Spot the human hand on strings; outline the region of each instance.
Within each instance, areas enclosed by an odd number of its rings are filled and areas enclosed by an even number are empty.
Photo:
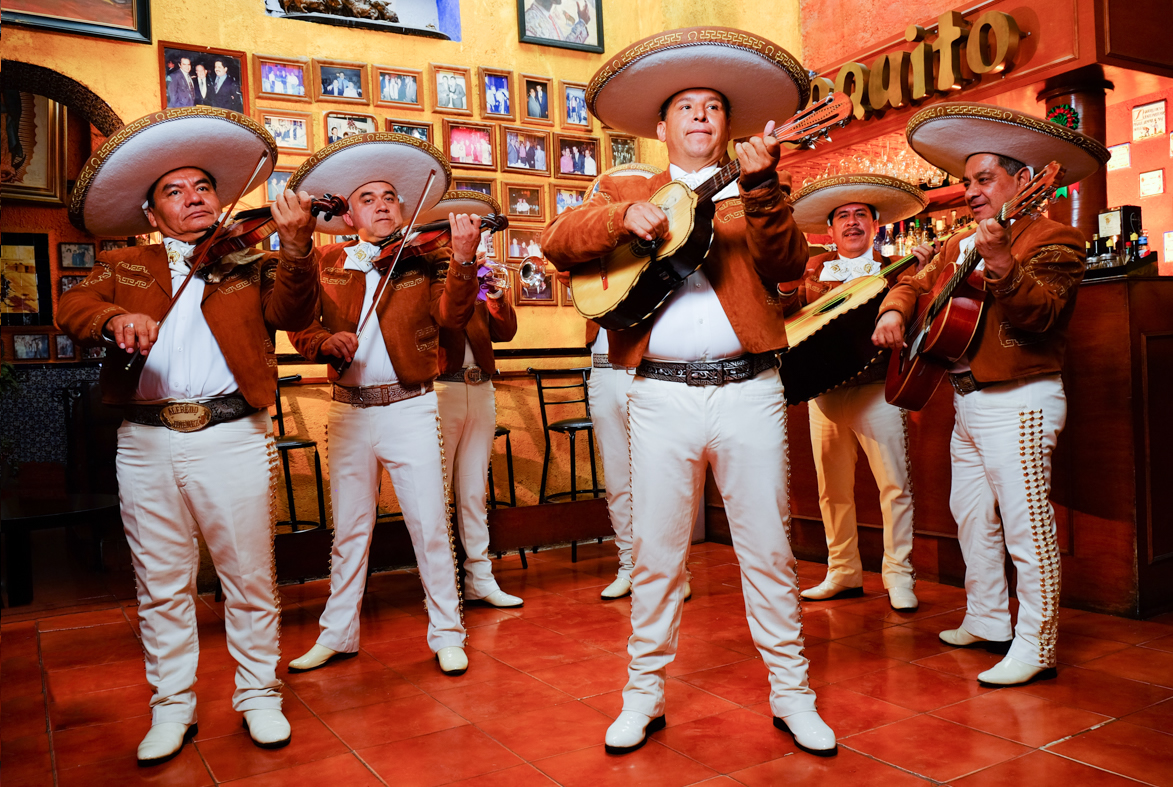
[[[334,334],[321,344],[320,351],[325,354],[340,358],[348,363],[352,362],[358,347],[358,338],[356,334],[351,332],[340,332]]]
[[[452,240],[453,262],[466,265],[472,263],[476,258],[477,249],[480,243],[480,235],[481,217],[476,214],[456,214],[450,213],[449,218]]]
[[[630,205],[626,211],[623,219],[624,227],[629,231],[644,240],[651,241],[665,236],[669,230],[669,222],[666,214],[660,207],[648,202],[637,202]]]
[[[933,240],[919,245],[913,248],[912,253],[917,259],[917,271],[923,269],[944,247],[938,239]]]
[[[1002,226],[994,217],[980,221],[975,237],[975,248],[985,262],[985,268],[998,279],[1008,274],[1013,266],[1014,261],[1011,251],[1011,242],[1009,228]]]
[[[282,249],[289,257],[299,258],[308,256],[312,248],[313,236],[318,219],[310,212],[312,197],[304,190],[297,194],[287,189],[278,194],[271,207]]]
[[[741,168],[740,182],[746,190],[751,190],[762,185],[775,175],[780,157],[780,144],[773,134],[775,126],[774,121],[768,121],[761,136],[755,136],[742,143],[735,143],[735,149]]]
[[[874,345],[898,351],[905,346],[904,337],[904,319],[902,314],[894,310],[890,310],[881,315],[877,323],[872,339]]]
[[[106,323],[105,330],[112,336],[115,343],[129,354],[138,352],[145,357],[158,338],[158,322],[145,314],[138,313],[118,315],[112,318]]]

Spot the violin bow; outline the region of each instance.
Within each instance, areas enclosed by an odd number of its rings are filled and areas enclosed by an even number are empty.
[[[403,233],[403,239],[393,261],[384,275],[368,309],[356,332],[356,340],[361,342],[361,336],[367,324],[377,308],[406,245],[422,209],[422,205],[436,176],[436,171],[433,167],[430,172],[411,219]],[[353,361],[344,362],[337,367],[340,375],[350,366]],[[357,343],[355,352],[357,355]]]
[[[202,244],[203,248],[195,260],[189,262],[189,271],[179,287],[173,295],[169,304],[163,315],[157,322],[157,329],[161,327],[171,312],[196,272],[201,268],[208,253],[214,245],[217,238],[227,226],[228,221],[240,199],[250,191],[257,176],[268,159],[267,150],[262,155],[246,185],[229,207],[227,211],[223,212],[215,224],[210,238]],[[145,357],[142,353],[138,351],[124,367],[124,371],[129,371],[139,359]]]

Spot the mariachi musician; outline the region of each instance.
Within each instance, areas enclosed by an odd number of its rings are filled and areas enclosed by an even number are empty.
[[[743,580],[751,634],[770,674],[770,701],[776,727],[791,732],[800,748],[823,756],[836,753],[835,735],[817,714],[804,658],[795,563],[788,539],[785,407],[775,352],[787,346],[782,305],[775,283],[800,277],[807,258],[806,241],[795,224],[784,192],[790,176],[776,172],[781,147],[773,135],[773,117],[786,118],[805,101],[810,89],[806,71],[785,50],[748,32],[719,28],[692,28],[664,33],[633,44],[594,77],[587,95],[590,111],[612,128],[662,141],[667,148],[670,170],[652,178],[604,177],[589,202],[556,218],[543,234],[542,247],[556,267],[564,270],[596,259],[635,239],[651,242],[670,233],[668,217],[649,197],[673,178],[695,190],[719,171],[729,139],[759,135],[737,145],[741,178],[718,190],[698,212],[701,222],[714,215],[712,242],[702,263],[647,322],[609,334],[610,363],[637,370],[629,392],[633,546],[631,659],[622,712],[605,734],[607,751],[623,753],[641,746],[649,734],[664,726],[666,668],[676,655],[690,536],[702,495],[706,465],[711,465],[724,499]]]
[[[907,412],[886,402],[883,385],[887,366],[885,355],[844,385],[808,401],[810,432],[819,492],[819,504],[828,544],[828,569],[823,582],[800,593],[805,600],[822,600],[863,595],[863,570],[859,553],[854,485],[858,450],[863,449],[880,492],[884,551],[881,575],[894,610],[915,610],[919,604],[914,592],[915,577],[911,561],[914,528],[912,487],[907,452]],[[796,193],[792,207],[796,223],[807,233],[830,233],[837,250],[811,257],[800,281],[779,286],[783,294],[792,291],[796,305],[806,305],[859,276],[876,276],[889,261],[872,248],[878,227],[906,219],[923,210],[926,200],[919,188],[896,178],[875,174],[845,174],[811,182]]]
[[[967,612],[959,628],[940,632],[942,641],[958,647],[1010,648],[1004,659],[977,677],[985,685],[1015,685],[1055,675],[1060,582],[1060,562],[1053,510],[1049,500],[1052,455],[1066,416],[1066,402],[1060,372],[1077,290],[1085,270],[1084,238],[1078,230],[1043,217],[1023,216],[1005,228],[996,218],[1001,210],[1048,162],[1056,161],[1066,169],[1066,183],[1071,184],[1097,171],[1110,157],[1103,145],[1078,132],[1002,107],[957,102],[934,105],[914,115],[907,127],[908,144],[923,158],[964,183],[966,201],[979,225],[975,231],[950,238],[935,256],[927,246],[915,250],[926,266],[905,274],[883,302],[873,341],[899,352],[906,342],[905,328],[915,316],[917,301],[973,250],[981,257],[976,270],[984,290],[984,314],[967,352],[948,372],[956,415],[950,447],[952,478],[950,505],[966,567]],[[1012,630],[1003,552],[1010,552],[1017,574],[1018,620]]]
[[[494,607],[509,608],[522,606],[524,600],[502,590],[494,577],[488,552],[489,542],[485,489],[496,428],[495,390],[490,378],[497,372],[491,343],[511,341],[517,333],[517,315],[505,289],[499,288],[495,276],[484,275],[472,315],[462,330],[440,325],[439,370],[435,388],[440,418],[446,482],[454,499],[459,536],[466,552],[464,591],[465,600],[480,600]],[[486,215],[502,212],[494,199],[477,191],[449,191],[437,206],[421,217],[422,222],[459,213]]]
[[[274,139],[251,119],[223,109],[200,107],[154,113],[116,132],[91,158],[79,176],[70,205],[70,219],[87,233],[118,237],[159,232],[164,242],[101,253],[87,280],[61,297],[57,324],[80,345],[109,347],[100,375],[104,401],[124,408],[116,461],[122,519],[133,558],[148,682],[152,689],[152,727],[137,749],[139,764],[151,765],[173,757],[196,728],[195,683],[199,650],[194,599],[199,534],[203,536],[224,589],[228,649],[237,663],[234,703],[256,745],[273,749],[290,742],[290,726],[282,713],[281,682],[277,679],[279,616],[272,557],[271,471],[275,454],[268,407],[274,403],[277,380],[274,331],[304,328],[313,318],[318,291],[309,195],[283,191],[271,207],[281,242],[281,253],[247,253],[205,268],[179,293],[193,265],[209,259],[196,245],[222,213],[251,184],[264,183],[278,158]]]
[[[375,524],[381,468],[388,469],[413,544],[428,611],[427,641],[444,674],[463,674],[468,665],[450,522],[435,391],[440,325],[461,331],[473,314],[477,287],[475,254],[479,238],[479,217],[451,215],[451,242],[431,250],[406,247],[393,272],[388,268],[395,256],[384,243],[407,224],[417,206],[434,207],[448,187],[451,173],[442,153],[428,143],[397,133],[371,133],[342,139],[313,155],[289,180],[296,187],[349,195],[350,212],[339,218],[319,219],[319,230],[337,235],[357,233],[359,239],[322,248],[320,318],[289,337],[299,352],[315,363],[331,363],[332,399],[328,417],[329,459],[334,525],[330,595],[320,620],[321,631],[315,646],[288,665],[294,672],[316,669],[335,659],[355,655],[359,648],[359,617],[365,588],[370,544]],[[429,172],[436,174],[426,193]],[[360,321],[373,316],[360,332]]]

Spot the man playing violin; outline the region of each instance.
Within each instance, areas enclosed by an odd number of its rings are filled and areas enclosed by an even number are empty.
[[[277,679],[279,618],[272,555],[271,471],[275,453],[268,407],[275,401],[277,366],[273,344],[275,329],[298,330],[312,321],[318,293],[309,195],[283,191],[273,205],[281,253],[248,253],[217,277],[191,279],[164,322],[159,323],[193,266],[207,257],[197,244],[219,217],[223,201],[237,198],[262,153],[269,157],[254,182],[263,183],[277,156],[275,143],[263,128],[224,109],[198,108],[180,116],[169,110],[123,128],[91,157],[72,196],[70,219],[90,233],[116,237],[160,231],[164,243],[103,252],[85,282],[61,296],[57,324],[80,344],[109,346],[100,377],[105,402],[125,407],[116,460],[122,518],[133,558],[148,682],[152,688],[152,726],[137,750],[140,765],[154,764],[174,756],[196,729],[195,683],[199,650],[194,595],[199,558],[198,537],[202,535],[223,586],[228,650],[237,664],[234,701],[256,745],[274,749],[290,742],[290,726],[282,713],[281,682]],[[185,151],[191,164],[168,172],[144,162],[175,162],[176,150]]]
[[[904,334],[916,311],[917,299],[972,252],[981,258],[972,277],[984,291],[984,315],[966,353],[949,371],[956,418],[950,445],[952,480],[950,503],[966,568],[967,613],[958,628],[939,632],[940,639],[950,645],[1008,652],[998,664],[977,676],[984,685],[1016,685],[1055,675],[1061,565],[1050,498],[1051,458],[1067,414],[1061,374],[1067,331],[1086,264],[1082,233],[1044,217],[1021,216],[1006,228],[997,218],[1003,207],[1053,159],[1066,168],[1068,185],[1096,171],[1108,158],[1103,146],[1082,134],[1003,108],[957,102],[922,110],[910,120],[907,134],[911,146],[925,159],[963,181],[967,202],[978,224],[976,231],[951,237],[940,250],[923,245],[915,251],[925,267],[905,274],[882,303],[872,341],[897,352],[918,338]],[[1017,575],[1018,620],[1012,629],[1004,558],[1009,550]],[[973,139],[992,147],[974,152]]]
[[[407,248],[393,271],[387,272],[394,255],[380,245],[403,227],[420,201],[425,210],[437,204],[450,178],[441,152],[404,134],[365,134],[326,148],[295,173],[290,183],[305,189],[320,188],[349,195],[350,211],[340,219],[319,220],[319,229],[334,234],[357,234],[359,239],[326,246],[321,250],[321,299],[319,317],[307,329],[289,335],[298,351],[313,362],[330,363],[333,397],[328,416],[328,457],[334,524],[330,595],[320,619],[320,635],[309,651],[289,664],[291,671],[311,670],[357,653],[360,642],[360,615],[383,466],[388,470],[415,552],[428,612],[427,644],[445,674],[461,674],[466,670],[465,637],[457,581],[434,380],[438,373],[439,327],[462,331],[472,317],[478,287],[475,258],[481,221],[477,215],[449,215],[451,242],[418,256]],[[432,188],[423,194],[428,167],[439,173]],[[372,311],[374,315],[359,336],[359,322]],[[398,173],[426,173],[418,181]],[[386,179],[371,180],[372,173],[386,173]]]
[[[610,127],[647,137],[653,135],[666,145],[671,170],[651,178],[602,176],[590,201],[559,216],[546,230],[541,245],[557,268],[566,270],[636,240],[653,241],[669,233],[667,214],[648,199],[673,177],[694,189],[709,180],[725,162],[728,139],[758,135],[736,145],[741,179],[717,190],[711,207],[701,206],[713,219],[713,238],[701,268],[686,279],[651,319],[629,329],[609,332],[609,360],[613,366],[637,369],[628,394],[633,545],[630,663],[621,713],[604,736],[608,752],[625,753],[641,746],[649,734],[665,726],[665,680],[678,646],[690,541],[709,465],[722,494],[740,567],[751,635],[768,671],[774,726],[790,732],[800,747],[819,756],[836,753],[835,735],[817,714],[803,650],[795,561],[788,540],[787,459],[783,389],[776,368],[776,351],[787,346],[782,305],[776,294],[776,282],[798,279],[808,256],[805,238],[795,225],[785,193],[790,176],[776,172],[781,144],[772,136],[774,111],[786,117],[805,101],[806,71],[782,58],[767,61],[726,33],[701,28],[641,41],[607,62],[626,64],[591,83],[592,111]],[[690,40],[722,42],[688,47],[687,56],[659,45],[685,36]],[[788,96],[780,106],[758,107],[753,95]],[[648,98],[648,107],[616,98],[637,91]],[[625,70],[639,63],[633,77]]]

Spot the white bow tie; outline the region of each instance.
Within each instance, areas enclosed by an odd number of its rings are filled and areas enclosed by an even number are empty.
[[[374,259],[378,256],[379,248],[373,244],[361,240],[357,245],[344,248],[347,259],[344,264],[344,269],[359,271],[365,274],[374,268]]]
[[[169,268],[175,273],[186,275],[190,269],[188,262],[192,253],[195,248],[195,244],[191,244],[172,238],[164,238],[163,242],[166,250]]]
[[[821,281],[847,281],[861,276],[877,274],[881,266],[869,255],[853,258],[848,258],[841,256],[835,260],[825,263],[819,277]]]

